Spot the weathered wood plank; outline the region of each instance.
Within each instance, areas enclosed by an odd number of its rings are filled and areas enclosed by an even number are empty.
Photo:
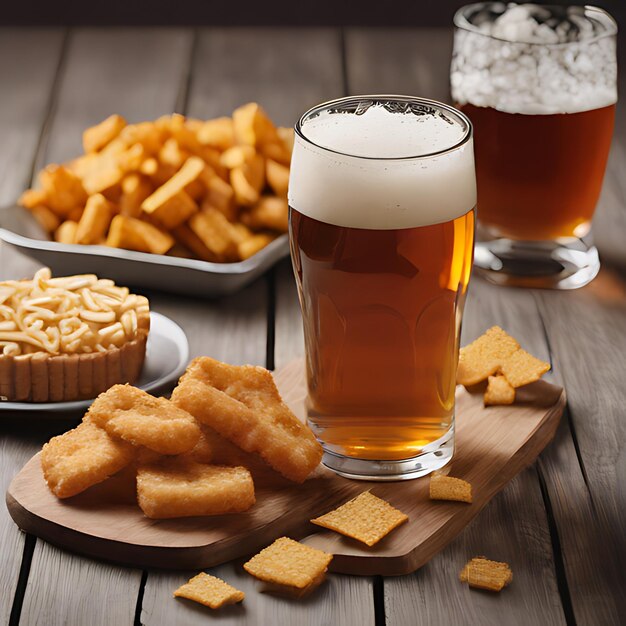
[[[49,130],[39,155],[38,167],[48,162],[69,159],[81,152],[81,134],[83,129],[116,111],[132,121],[151,119],[173,110],[184,84],[185,70],[189,62],[192,39],[191,31],[158,29],[132,29],[110,30],[82,29],[71,34]],[[22,613],[23,622],[30,624],[82,623],[101,624],[129,624],[133,621],[142,572],[94,562],[64,553],[39,540],[34,553]]]
[[[16,30],[3,28],[0,32],[0,83],[3,87],[0,96],[0,134],[4,146],[0,153],[0,206],[13,203],[28,181],[41,130],[46,116],[47,106],[62,48],[64,35],[62,30]],[[3,505],[0,509],[0,586],[0,623],[7,624],[12,607],[23,553],[24,539]],[[27,436],[23,428],[15,428],[4,414],[0,431],[0,488],[3,494],[10,481],[39,444],[38,437]],[[0,245],[0,280],[28,275],[35,268],[33,264],[7,247]]]
[[[530,470],[520,476],[491,503],[458,540],[429,564],[425,571],[400,579],[385,579],[385,606],[389,624],[428,623],[447,623],[453,621],[465,624],[475,623],[479,615],[482,623],[501,624],[503,611],[513,623],[564,623],[564,618],[554,567],[550,556],[552,551],[548,523],[536,475]],[[378,31],[348,30],[346,42],[349,89],[355,93],[407,93],[449,101],[448,79],[451,48],[451,32],[447,29]],[[481,293],[482,284],[473,280],[464,323],[464,343],[495,323],[505,326],[538,355],[548,356],[539,316],[531,293],[516,292],[516,306],[498,306],[511,301],[512,293],[490,289],[488,295]],[[497,599],[470,592],[458,582],[458,571],[467,559],[478,554],[485,554],[491,558],[510,560],[516,579],[521,582],[519,589],[510,588]]]
[[[326,30],[303,30],[295,32],[282,30],[232,29],[203,31],[198,43],[187,111],[189,115],[203,117],[228,114],[237,106],[249,100],[259,101],[278,124],[291,125],[299,114],[320,99],[333,96],[340,84],[338,48],[338,33]],[[310,598],[302,602],[292,602],[258,593],[253,579],[243,572],[240,561],[215,568],[210,571],[245,591],[247,595],[243,606],[230,608],[219,615],[226,624],[358,624],[374,623],[371,581],[335,575]],[[266,281],[260,281],[239,294],[214,304],[199,303],[194,314],[187,305],[185,326],[196,354],[208,354],[227,361],[266,364]],[[201,624],[207,620],[206,610],[184,601],[170,599],[172,591],[192,574],[150,572],[145,587],[141,620],[143,624]],[[172,305],[172,312],[180,310],[179,305]]]

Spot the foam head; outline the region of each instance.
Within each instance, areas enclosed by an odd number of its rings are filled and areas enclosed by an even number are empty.
[[[289,204],[298,211],[320,221],[340,226],[369,229],[399,229],[446,222],[465,214],[476,205],[476,192],[471,125],[465,116],[451,107],[432,101],[399,96],[395,97],[363,96],[335,101],[315,108],[304,115],[298,124],[292,160],[289,190]]]
[[[532,4],[504,4],[499,1],[464,6],[455,16],[456,26],[451,74],[452,95],[456,103],[495,108],[508,113],[537,114],[575,113],[613,105],[617,100],[616,23],[606,12],[593,6],[551,7]]]

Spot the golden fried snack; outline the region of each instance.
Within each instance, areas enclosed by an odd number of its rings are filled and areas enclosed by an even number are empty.
[[[54,236],[55,241],[66,244],[71,244],[76,243],[76,234],[78,227],[78,223],[72,220],[65,220],[56,230]]]
[[[191,600],[207,606],[212,609],[216,609],[226,605],[234,604],[243,601],[246,594],[218,578],[202,572],[192,578],[186,583],[174,591],[174,597],[179,597]]]
[[[227,149],[234,145],[235,139],[233,124],[232,119],[228,117],[223,117],[203,122],[198,129],[197,134],[198,141],[204,145],[208,145],[222,151]]]
[[[468,503],[472,504],[472,485],[468,482],[461,479],[439,474],[433,474],[430,479],[429,490],[429,499],[436,500],[455,501]]]
[[[278,233],[285,232],[287,216],[285,205],[294,132],[289,129],[275,127],[258,104],[250,103],[237,109],[232,116],[204,121],[176,114],[162,116],[156,120],[130,124],[116,114],[84,132],[83,140],[85,153],[64,165],[50,165],[40,173],[40,188],[27,190],[20,199],[20,204],[28,209],[53,239],[82,244],[101,244],[145,252],[227,263],[245,260],[267,245]],[[119,216],[141,220],[161,230],[157,231],[133,221],[114,219]],[[218,211],[226,218],[221,222],[211,217],[211,211]],[[242,231],[245,221],[259,236]],[[71,223],[63,227],[65,221],[80,223],[77,233]],[[195,218],[201,211],[210,218]]]
[[[248,226],[253,229],[266,229],[284,232],[288,232],[288,204],[286,198],[274,196],[263,196],[258,203],[242,216],[242,221]]]
[[[114,114],[110,116],[98,124],[83,131],[83,146],[86,153],[96,152],[100,150],[118,136],[122,130],[126,125],[126,121],[122,116]]]
[[[114,214],[114,209],[112,204],[101,194],[96,194],[89,197],[77,227],[75,235],[75,243],[82,244],[94,244],[98,243],[105,237]]]
[[[189,227],[215,258],[216,261],[236,260],[237,256],[237,245],[239,238],[237,231],[231,223],[226,219],[222,213],[215,209],[209,207],[194,215],[189,221]]]
[[[314,524],[334,531],[357,540],[371,547],[377,543],[394,529],[408,520],[408,516],[385,501],[366,491],[335,509],[311,521]]]
[[[172,402],[192,414],[198,421],[208,425],[246,451],[259,454],[271,467],[291,480],[301,483],[318,466],[322,456],[322,449],[310,429],[297,418],[283,402],[270,372],[263,368],[249,365],[237,366],[225,364],[208,357],[200,357],[193,360],[172,395]]]
[[[105,431],[90,422],[84,422],[74,429],[52,439],[44,445],[41,454],[41,463],[44,477],[51,491],[59,498],[69,498],[106,479],[128,465],[134,459],[134,448],[129,443],[112,439]]]
[[[139,467],[137,477],[137,492],[139,505],[147,517],[154,519],[163,519],[181,517],[219,515],[246,511],[255,504],[254,485],[249,471],[242,467],[228,467],[199,464],[187,459],[173,458],[164,460],[156,464]]]
[[[267,246],[267,245],[275,238],[267,234],[262,233],[260,234],[253,235],[244,239],[237,244],[237,248],[239,256],[242,260],[249,258]]]
[[[268,183],[276,195],[280,197],[287,198],[289,179],[289,168],[271,159],[266,159],[266,176]]]
[[[105,245],[117,248],[122,248],[144,252],[149,252],[157,254],[163,254],[170,250],[174,244],[174,239],[168,234],[154,226],[146,222],[134,218],[121,215],[118,215],[113,218]]]
[[[257,554],[244,564],[244,569],[252,576],[270,585],[269,590],[285,593],[299,597],[308,593],[318,586],[324,579],[328,566],[332,560],[333,555],[303,544],[286,537],[281,537]]]
[[[129,442],[136,446],[143,446],[160,454],[169,455],[179,454],[191,450],[200,438],[200,431],[193,417],[164,398],[157,398],[135,387],[128,385],[115,385],[105,392],[99,395],[90,407],[86,417],[98,426],[106,430],[109,435]]]
[[[141,205],[146,198],[151,194],[152,186],[145,177],[140,174],[132,173],[123,178],[121,184],[121,195],[118,202],[120,214],[123,215],[137,218],[141,213]]]
[[[513,579],[513,575],[509,565],[504,562],[498,562],[489,560],[484,557],[475,557],[468,562],[459,574],[459,578],[461,582],[467,582],[470,587],[491,591],[498,592],[511,583]]]
[[[46,198],[46,206],[60,216],[67,216],[74,208],[83,206],[87,198],[87,193],[80,179],[68,169],[62,166],[56,165],[50,165],[40,172],[39,178],[43,192]]]

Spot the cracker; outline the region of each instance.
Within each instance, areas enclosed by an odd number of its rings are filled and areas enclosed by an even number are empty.
[[[172,395],[172,401],[191,414],[199,421],[211,427],[245,451],[259,454],[270,466],[290,480],[301,483],[318,466],[322,456],[322,449],[310,429],[297,418],[283,402],[270,372],[263,368],[249,365],[241,366],[228,365],[207,357],[201,357],[193,360]]]
[[[161,454],[170,455],[188,451],[195,445],[200,437],[200,431],[193,417],[164,398],[157,398],[141,390],[129,385],[115,385],[107,391],[99,395],[88,410],[87,417],[97,425],[105,429],[110,435],[127,441],[136,446],[144,446]]]
[[[510,405],[514,403],[515,399],[515,389],[509,382],[505,376],[501,375],[497,375],[495,376],[489,376],[488,381],[487,388],[484,394],[484,402],[485,406],[494,405]]]
[[[174,597],[180,597],[194,601],[204,605],[212,609],[216,609],[226,605],[238,603],[242,601],[246,594],[222,580],[203,572],[191,578],[187,583],[186,583],[173,592]]]
[[[342,505],[336,509],[318,518],[311,520],[313,524],[327,528],[362,542],[371,547],[377,543],[395,528],[408,520],[408,516],[396,509],[387,502],[366,491],[355,498]]]
[[[550,369],[550,364],[542,361],[522,349],[519,349],[503,361],[500,369],[512,387],[517,388],[529,384],[538,380]]]
[[[470,483],[461,479],[439,474],[433,474],[430,479],[429,495],[431,500],[442,500],[472,503],[472,487]]]
[[[44,477],[51,491],[59,498],[69,498],[106,479],[128,465],[134,459],[134,448],[126,442],[114,440],[102,429],[90,422],[81,423],[78,427],[52,439],[44,445],[41,454],[41,463]]]
[[[502,362],[520,347],[518,342],[499,327],[495,326],[488,330],[480,337],[460,350],[459,363],[457,373],[457,382],[466,386],[470,386],[486,380],[490,375],[494,375],[498,370]]]
[[[154,519],[164,519],[181,517],[218,515],[247,511],[255,502],[254,485],[249,471],[242,467],[229,467],[200,464],[183,458],[169,458],[155,464],[139,467],[137,477],[137,492],[139,505],[147,517]]]
[[[297,592],[308,591],[321,583],[333,556],[320,550],[305,545],[286,537],[281,537],[257,554],[244,564],[244,568],[249,574],[262,581],[279,587],[272,588],[273,592],[280,590]]]
[[[510,567],[507,563],[488,560],[484,557],[475,557],[468,562],[460,573],[459,577],[462,582],[468,582],[470,587],[492,591],[499,591],[512,582],[513,576]]]

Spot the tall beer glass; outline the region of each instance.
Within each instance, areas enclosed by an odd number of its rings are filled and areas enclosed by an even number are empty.
[[[297,124],[289,190],[291,254],[303,316],[309,396],[308,421],[325,448],[324,464],[345,476],[371,480],[394,480],[422,476],[448,463],[454,448],[455,383],[462,313],[472,262],[476,194],[471,123],[463,114],[449,106],[434,101],[404,96],[362,96],[341,99],[317,106],[304,114]]]
[[[457,12],[451,79],[453,99],[474,123],[478,190],[478,224],[475,266],[489,279],[496,283],[553,288],[578,288],[593,279],[600,268],[598,254],[590,239],[591,222],[600,193],[611,141],[617,96],[616,23],[605,11],[595,8],[505,4],[498,1],[468,5]]]

